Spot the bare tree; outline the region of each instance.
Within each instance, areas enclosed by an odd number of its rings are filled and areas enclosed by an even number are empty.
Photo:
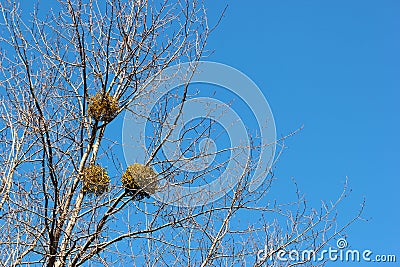
[[[162,189],[161,180],[184,184],[190,184],[216,175],[228,164],[224,157],[219,163],[201,171],[185,173],[179,167],[201,162],[209,157],[235,152],[226,149],[197,153],[194,148],[203,138],[210,138],[218,125],[209,120],[196,120],[176,140],[170,136],[183,114],[183,106],[191,96],[188,84],[167,94],[150,114],[139,114],[140,107],[152,101],[149,96],[158,92],[151,85],[156,77],[170,66],[182,62],[197,62],[204,56],[207,38],[212,30],[208,24],[205,7],[202,2],[193,0],[171,1],[124,1],[120,0],[86,1],[59,0],[50,11],[43,13],[37,4],[29,13],[13,1],[1,1],[1,104],[0,125],[1,129],[0,240],[0,260],[2,266],[29,266],[33,265],[60,266],[100,265],[107,266],[231,266],[236,264],[258,266],[281,249],[295,248],[311,248],[317,252],[345,228],[335,226],[335,213],[337,202],[323,206],[320,212],[308,209],[300,192],[295,203],[282,205],[265,200],[274,178],[271,169],[267,179],[257,191],[249,190],[250,176],[254,170],[251,156],[242,162],[236,186],[218,200],[203,206],[185,207],[147,197]],[[154,126],[143,164],[131,165],[127,169],[121,161],[121,142],[112,138],[112,129],[115,122],[124,112],[138,117],[142,116]],[[167,142],[183,142],[189,140],[184,153],[173,160],[164,157],[162,151]],[[238,221],[241,216],[262,219],[245,226]],[[268,244],[267,256],[256,260],[256,252]],[[253,152],[260,148],[256,134],[248,146]],[[171,122],[166,119],[175,106],[181,106]],[[281,266],[281,262],[273,260],[269,266]],[[288,267],[299,262],[285,262]],[[307,260],[301,264],[312,264]]]

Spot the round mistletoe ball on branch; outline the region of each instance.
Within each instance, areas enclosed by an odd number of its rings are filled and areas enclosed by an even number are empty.
[[[116,115],[117,110],[118,111],[119,107],[118,100],[107,92],[103,94],[103,93],[98,92],[100,93],[97,93],[93,96],[89,98],[88,111],[87,111],[89,115],[90,116],[96,120],[101,121],[111,121]]]
[[[85,167],[83,170],[83,188],[84,192],[96,194],[98,195],[103,193],[107,191],[110,183],[110,179],[107,173],[106,169],[98,165],[92,165]]]
[[[136,163],[127,167],[127,171],[122,175],[121,181],[127,192],[135,197],[135,199],[140,200],[145,197],[149,198],[153,194],[155,193],[158,187],[157,178],[157,173],[150,167],[140,164]]]

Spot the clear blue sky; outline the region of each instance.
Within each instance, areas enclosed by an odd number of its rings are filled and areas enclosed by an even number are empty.
[[[353,249],[370,249],[376,253],[397,254],[397,265],[400,260],[399,200],[400,176],[400,142],[398,137],[400,130],[400,2],[394,0],[368,1],[354,0],[338,0],[332,1],[308,0],[258,1],[230,1],[226,14],[221,24],[210,39],[209,48],[216,51],[209,59],[230,65],[244,72],[254,80],[266,95],[275,117],[278,136],[284,135],[304,124],[304,130],[287,142],[288,147],[277,166],[278,185],[284,190],[292,176],[296,179],[301,189],[312,204],[318,206],[320,199],[334,199],[340,191],[347,175],[353,192],[340,207],[340,221],[354,215],[364,196],[368,202],[363,217],[371,219],[367,222],[358,222],[349,228],[347,240]],[[222,4],[208,3],[213,14],[217,8],[223,8]],[[370,263],[370,266],[395,266],[388,263]],[[340,262],[327,264],[329,266],[344,266]],[[360,263],[347,263],[351,266],[356,266]]]

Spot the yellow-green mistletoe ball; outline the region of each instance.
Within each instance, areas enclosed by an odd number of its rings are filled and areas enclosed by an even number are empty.
[[[85,167],[83,170],[83,188],[84,192],[92,193],[97,194],[101,194],[107,191],[110,183],[110,179],[107,173],[106,169],[98,165],[92,165]]]
[[[87,109],[88,115],[97,120],[102,121],[111,121],[115,116],[119,108],[118,100],[114,97],[107,93],[104,94],[99,92],[93,96],[89,98],[88,111]]]
[[[158,186],[157,177],[157,173],[150,167],[140,164],[136,163],[127,167],[127,171],[122,175],[121,181],[126,190],[130,193],[134,195],[137,199],[141,199],[144,197],[149,197],[156,192]]]

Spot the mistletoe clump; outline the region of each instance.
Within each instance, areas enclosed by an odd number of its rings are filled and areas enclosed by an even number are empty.
[[[127,167],[127,171],[122,175],[121,181],[127,192],[135,197],[135,199],[140,200],[145,197],[149,198],[153,194],[156,192],[158,186],[157,179],[157,173],[151,168],[147,166],[140,164],[136,163]]]
[[[89,98],[88,111],[89,116],[90,116],[96,120],[101,121],[111,121],[115,116],[119,108],[118,100],[107,92],[105,93],[97,93],[93,96]]]
[[[98,165],[92,165],[85,167],[83,170],[83,188],[84,192],[92,193],[98,195],[103,193],[107,191],[110,183],[110,179],[105,168],[102,167]]]

